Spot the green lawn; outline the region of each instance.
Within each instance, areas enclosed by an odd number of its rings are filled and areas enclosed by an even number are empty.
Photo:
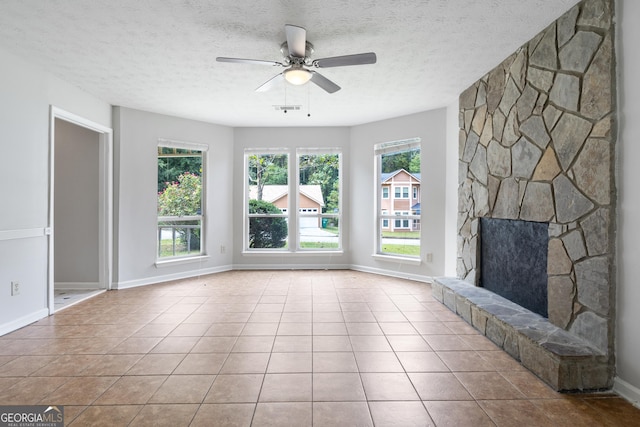
[[[193,254],[197,254],[200,252],[193,250],[188,252],[186,243],[181,243],[180,239],[176,239],[176,252],[173,256],[172,239],[162,239],[160,246],[160,258],[176,256],[184,256]]]
[[[383,231],[382,233],[382,237],[391,238],[416,238],[416,239],[420,237],[420,231],[393,232],[389,231]]]
[[[338,227],[328,226],[323,228],[322,229],[322,230],[338,235],[339,233],[339,229]]]
[[[420,245],[410,245],[388,244],[383,244],[381,249],[382,253],[385,253],[395,255],[420,256]]]
[[[300,242],[300,247],[306,249],[334,249],[338,248],[338,243],[326,242]]]

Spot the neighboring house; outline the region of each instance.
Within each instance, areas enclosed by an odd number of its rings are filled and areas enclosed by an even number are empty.
[[[400,169],[392,172],[381,174],[381,210],[383,215],[420,215],[420,173],[410,173],[403,169]],[[414,219],[394,219],[382,219],[382,226],[383,230],[392,231],[413,231],[420,230],[420,220]]]
[[[321,227],[321,219],[318,215],[322,213],[322,209],[325,205],[320,185],[300,185],[299,204],[299,211],[302,215],[299,216],[299,223],[301,228],[317,227]],[[288,197],[289,185],[265,185],[263,188],[262,200],[273,204],[280,209],[283,213],[287,213],[289,204]],[[249,187],[249,199],[257,199],[257,186],[254,185]],[[308,213],[310,216],[303,215]]]

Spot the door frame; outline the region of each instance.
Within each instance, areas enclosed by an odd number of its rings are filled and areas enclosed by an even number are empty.
[[[99,218],[98,243],[99,247],[98,278],[100,289],[112,290],[113,261],[113,130],[98,123],[51,105],[50,110],[49,143],[49,182],[48,225],[46,231],[49,237],[48,242],[48,308],[50,316],[55,312],[54,297],[54,241],[55,237],[54,224],[54,210],[55,196],[54,192],[55,174],[55,120],[59,119],[98,133],[99,137]]]

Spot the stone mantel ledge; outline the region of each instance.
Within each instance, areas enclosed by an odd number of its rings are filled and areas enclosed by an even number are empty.
[[[607,389],[611,387],[610,381],[611,375],[606,355],[584,340],[554,325],[546,319],[484,288],[474,286],[460,279],[443,277],[434,279],[432,286],[432,293],[435,298],[461,317],[498,346],[504,350],[557,391],[588,390]]]

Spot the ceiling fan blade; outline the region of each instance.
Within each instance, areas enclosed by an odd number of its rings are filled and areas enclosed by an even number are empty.
[[[256,89],[256,92],[262,92],[270,90],[276,84],[284,80],[284,73],[280,73],[270,79],[264,83]]]
[[[220,62],[237,63],[243,63],[260,65],[281,66],[285,66],[282,63],[275,61],[256,60],[252,59],[230,58],[226,57],[216,57],[216,61]]]
[[[302,58],[306,57],[306,30],[302,27],[286,24],[285,29],[288,49],[290,55],[295,57]]]
[[[368,64],[375,64],[377,60],[376,54],[372,52],[367,53],[357,54],[350,55],[340,56],[318,59],[313,61],[313,65],[317,67],[324,68],[343,66],[359,65]]]
[[[310,71],[312,74],[311,81],[323,89],[330,94],[336,92],[342,88],[333,82],[320,74],[314,71]]]

